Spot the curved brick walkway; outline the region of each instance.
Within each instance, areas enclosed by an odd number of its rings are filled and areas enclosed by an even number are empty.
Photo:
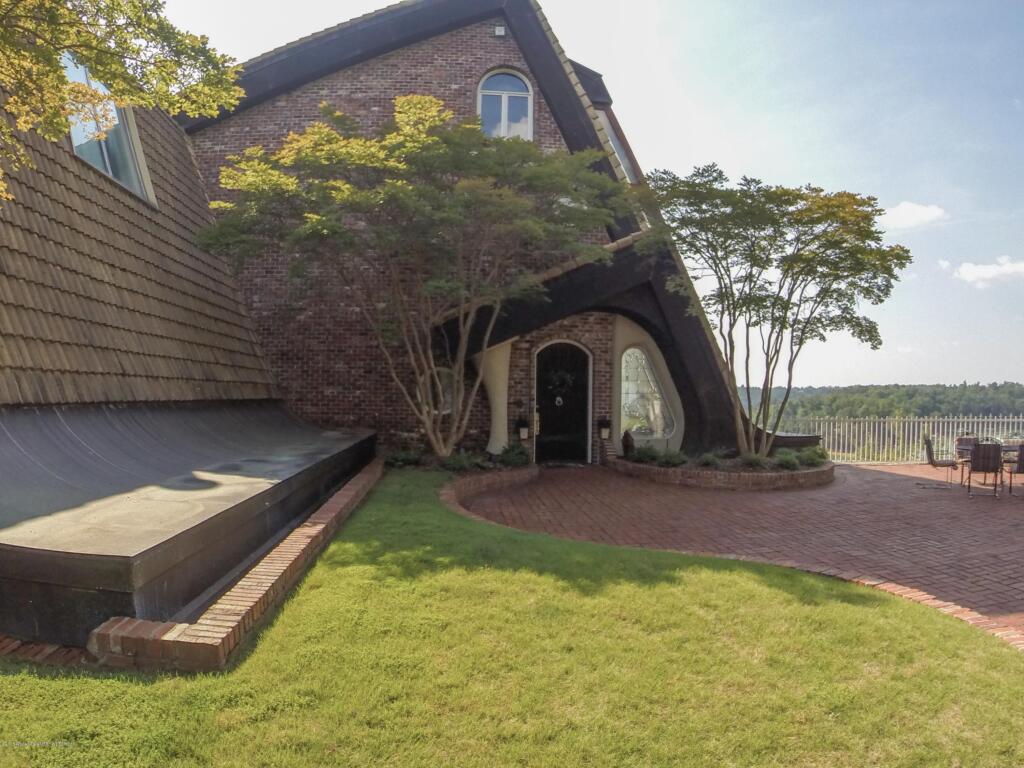
[[[837,467],[836,482],[827,488],[792,492],[720,492],[656,484],[596,467],[543,470],[536,481],[510,490],[483,493],[463,503],[475,514],[500,524],[572,538],[608,543],[732,556],[801,567],[847,578],[862,577],[870,583],[891,582],[918,590],[905,595],[950,611],[949,602],[972,610],[957,614],[1024,646],[1021,635],[1011,630],[1024,631],[1024,497],[980,495],[971,500],[955,481],[951,489],[942,489],[944,475],[925,466],[875,467]],[[911,592],[888,584],[899,594]],[[982,617],[960,615],[975,612]]]

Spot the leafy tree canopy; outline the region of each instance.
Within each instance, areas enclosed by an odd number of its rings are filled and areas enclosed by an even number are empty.
[[[648,179],[654,202],[663,214],[662,232],[673,240],[693,276],[706,286],[701,298],[710,321],[717,332],[730,375],[748,394],[755,385],[771,394],[777,373],[786,378],[782,399],[776,406],[768,396],[756,406],[748,398],[745,410],[737,399],[733,414],[740,451],[767,454],[786,406],[796,364],[806,345],[843,331],[876,349],[882,342],[876,323],[860,311],[864,304],[877,305],[888,299],[899,273],[912,259],[903,246],[884,246],[877,221],[882,212],[874,198],[847,192],[828,192],[812,185],[796,188],[773,186],[745,176],[735,187],[717,165],[707,165],[682,178],[669,171],[657,171]],[[691,284],[681,279],[675,289],[689,294]]]
[[[207,39],[179,30],[165,18],[163,0],[0,0],[0,106],[9,119],[0,114],[0,199],[10,199],[3,170],[15,170],[27,162],[27,156],[15,132],[34,130],[53,142],[68,134],[72,121],[97,119],[100,126],[111,124],[110,100],[119,106],[158,107],[172,114],[216,115],[220,108],[233,108],[243,93],[234,83],[237,72],[230,59],[209,47]],[[67,55],[86,67],[94,80],[106,89],[68,81],[63,60]]]
[[[1024,413],[1024,384],[1009,382],[984,384],[963,382],[957,385],[874,385],[835,387],[795,387],[792,392],[784,424],[796,420],[815,417],[836,418],[923,417],[968,415],[975,416],[1017,416]],[[760,390],[755,388],[752,393],[755,410],[760,401]],[[784,395],[783,388],[777,387],[772,400],[778,402]]]
[[[338,286],[332,298],[339,308],[355,307],[368,323],[391,377],[437,456],[449,456],[464,436],[484,371],[471,365],[471,332],[477,328],[479,344],[485,349],[496,319],[508,301],[542,295],[533,272],[542,261],[604,258],[608,253],[585,237],[609,224],[624,203],[624,186],[591,169],[600,156],[597,152],[545,152],[532,142],[489,138],[477,124],[456,124],[443,103],[432,97],[411,95],[395,99],[393,122],[376,136],[359,135],[348,118],[324,105],[323,120],[288,136],[278,151],[251,148],[222,168],[221,185],[232,192],[232,199],[213,204],[222,214],[203,239],[209,248],[241,258],[267,254],[292,258],[296,273],[310,278],[321,287]]]

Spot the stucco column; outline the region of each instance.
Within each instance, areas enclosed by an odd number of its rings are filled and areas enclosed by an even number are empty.
[[[512,346],[511,340],[486,350],[482,355],[475,356],[475,363],[482,367],[484,384],[487,393],[491,415],[490,434],[487,450],[489,454],[500,454],[508,445],[508,398],[509,376]]]

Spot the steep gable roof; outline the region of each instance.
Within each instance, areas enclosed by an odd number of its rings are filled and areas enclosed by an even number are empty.
[[[247,93],[236,109],[213,118],[178,118],[181,125],[192,134],[216,122],[344,68],[464,26],[498,16],[504,17],[532,71],[570,150],[601,148],[608,154],[605,170],[621,180],[626,178],[593,106],[612,103],[599,73],[569,61],[537,3],[532,0],[407,0],[307,36],[245,62],[239,83]]]

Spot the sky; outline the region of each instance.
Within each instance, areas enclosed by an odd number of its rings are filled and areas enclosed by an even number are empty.
[[[884,343],[879,352],[841,336],[806,349],[797,369],[797,385],[826,385],[1024,381],[1024,5],[1020,0],[777,0],[541,0],[545,11],[568,56],[604,74],[618,117],[643,169],[666,168],[685,176],[694,166],[716,161],[734,180],[745,174],[773,184],[816,186],[873,195],[887,212],[883,222],[887,242],[907,245],[915,258],[886,305],[865,309],[879,323]],[[286,13],[278,0],[167,0],[167,14],[177,25],[208,36],[217,48],[241,61],[302,36],[380,7],[390,0],[288,0]]]

